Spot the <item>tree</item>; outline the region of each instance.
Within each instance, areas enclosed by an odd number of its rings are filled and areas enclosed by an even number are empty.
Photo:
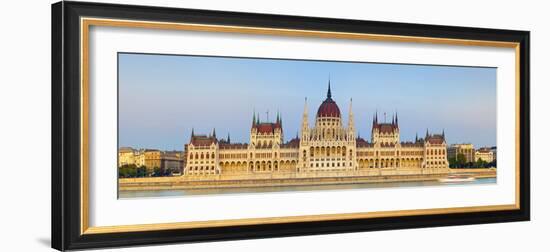
[[[449,160],[449,167],[452,168],[457,168],[457,159],[454,157],[449,157],[448,162]]]
[[[118,168],[119,177],[122,178],[136,177],[136,172],[137,166],[134,164],[126,164],[124,165],[123,165]]]
[[[487,166],[487,162],[481,159],[482,158],[477,158],[479,159],[476,162],[475,167],[479,168],[483,168]]]
[[[145,177],[147,174],[147,168],[145,166],[141,166],[136,169],[136,177]]]
[[[457,163],[456,161],[457,167],[465,167],[465,166],[467,162],[465,155],[461,153],[460,152],[457,156]]]
[[[155,167],[153,168],[153,172],[152,176],[155,177],[159,177],[163,175],[162,172],[162,171],[159,167]]]

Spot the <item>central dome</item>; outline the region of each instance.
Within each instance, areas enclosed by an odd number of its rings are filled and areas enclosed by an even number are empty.
[[[330,80],[329,82],[328,90],[327,95],[327,97],[320,106],[317,113],[317,117],[340,117],[340,112],[339,108],[334,100],[333,101],[331,97]]]

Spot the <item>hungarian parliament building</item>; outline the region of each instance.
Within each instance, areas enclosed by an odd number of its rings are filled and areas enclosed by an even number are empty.
[[[327,96],[317,110],[314,126],[309,124],[307,100],[304,106],[300,134],[288,141],[284,141],[282,118],[278,113],[274,122],[260,122],[259,116],[253,115],[250,131],[249,143],[232,143],[229,136],[225,139],[218,139],[214,131],[207,135],[197,135],[192,130],[190,142],[186,144],[184,152],[185,160],[183,174],[188,175],[266,173],[276,173],[280,172],[297,173],[335,171],[357,171],[379,169],[390,169],[427,170],[448,169],[446,141],[444,131],[440,134],[431,134],[427,131],[423,138],[416,137],[415,141],[401,142],[398,118],[395,114],[390,122],[379,122],[377,113],[373,115],[370,141],[356,136],[352,103],[350,99],[348,120],[345,127],[338,105],[332,98],[329,80]]]

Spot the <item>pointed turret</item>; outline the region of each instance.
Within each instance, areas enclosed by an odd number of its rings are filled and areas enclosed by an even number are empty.
[[[416,133],[415,138],[415,143],[419,142],[418,141],[418,133]]]
[[[194,128],[192,128],[191,136],[193,139],[194,135]]]
[[[352,98],[350,98],[349,113],[348,118],[349,116],[348,121],[348,125],[350,132],[353,132],[354,130],[354,118],[352,108]]]
[[[327,98],[331,99],[331,95],[332,97],[331,93],[330,78],[329,79],[328,85]]]
[[[253,112],[252,127],[255,127],[256,123],[256,114],[257,113]]]
[[[231,143],[230,137],[230,133],[228,131],[227,139],[227,143]]]
[[[215,127],[213,130],[212,137],[216,138],[216,132]]]
[[[302,139],[307,139],[307,135],[309,131],[308,118],[308,112],[307,101],[307,97],[305,97],[304,106],[304,108],[302,120],[302,126],[301,130],[302,134]]]
[[[426,129],[426,133],[425,140],[429,137],[429,133],[428,129]]]
[[[303,117],[307,117],[308,115],[307,99],[307,96],[305,99],[304,106]]]
[[[445,139],[445,131],[443,128],[442,135],[443,139]]]
[[[395,124],[398,128],[398,116],[396,111],[395,118]]]

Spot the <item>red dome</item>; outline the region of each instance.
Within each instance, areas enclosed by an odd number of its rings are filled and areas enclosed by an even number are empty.
[[[317,117],[340,117],[340,112],[339,108],[335,102],[331,98],[327,98],[320,106],[317,113]]]
[[[319,108],[317,113],[317,117],[340,117],[340,112],[339,108],[335,102],[331,97],[332,97],[330,85],[330,79],[328,85],[327,97],[324,102],[323,102]]]

